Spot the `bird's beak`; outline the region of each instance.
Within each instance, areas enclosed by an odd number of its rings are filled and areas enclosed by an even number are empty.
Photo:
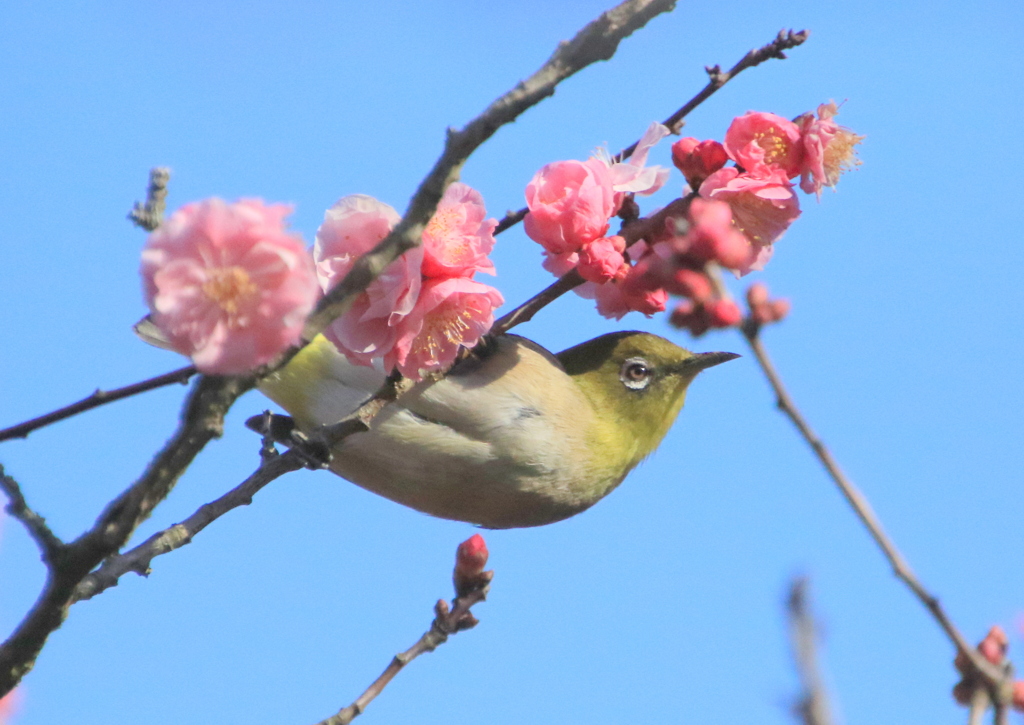
[[[703,370],[740,357],[740,355],[729,352],[708,352],[704,353],[697,353],[692,357],[679,363],[677,371],[681,373],[686,373],[694,375]]]

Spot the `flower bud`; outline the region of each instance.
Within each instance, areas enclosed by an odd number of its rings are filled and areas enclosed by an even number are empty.
[[[579,273],[585,280],[599,284],[603,284],[616,277],[624,262],[623,252],[626,246],[624,237],[616,236],[598,239],[584,245],[579,252],[579,261],[577,267]]]
[[[1018,680],[1013,683],[1012,698],[1012,704],[1013,708],[1019,711],[1024,711],[1024,681]]]
[[[762,282],[756,282],[748,288],[746,295],[747,302],[751,309],[765,304],[769,302],[769,291],[767,286]]]
[[[1008,647],[1008,638],[1003,628],[998,625],[994,625],[990,630],[986,636],[978,646],[979,652],[990,662],[997,665],[1001,663],[1005,657]]]
[[[680,140],[673,144],[672,153],[673,163],[684,175],[692,189],[696,189],[710,175],[723,167],[728,160],[728,156],[723,145],[714,140],[698,141],[694,138],[688,137]]]
[[[476,575],[483,571],[488,559],[489,553],[484,539],[479,533],[472,536],[457,547],[455,570],[456,576],[460,575],[468,577]]]
[[[456,561],[453,573],[453,583],[457,598],[486,588],[490,581],[493,573],[483,571],[489,555],[484,538],[479,534],[475,534],[458,546],[456,554]]]
[[[706,304],[711,327],[720,328],[730,327],[738,325],[742,319],[742,312],[738,306],[734,301],[727,299],[720,299]]]
[[[699,271],[687,268],[679,268],[674,271],[664,286],[672,294],[689,298],[699,302],[709,299],[712,293],[712,284],[705,274]]]

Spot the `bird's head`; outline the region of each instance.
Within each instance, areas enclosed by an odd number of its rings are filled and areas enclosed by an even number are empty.
[[[722,352],[692,353],[661,337],[643,332],[628,331],[604,335],[571,348],[557,355],[566,371],[580,387],[594,406],[619,455],[627,458],[629,469],[654,450],[672,425],[684,402],[688,386],[703,369],[740,357],[734,353]]]

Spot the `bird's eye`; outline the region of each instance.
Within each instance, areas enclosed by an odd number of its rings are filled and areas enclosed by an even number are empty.
[[[620,380],[626,387],[632,390],[641,390],[647,387],[651,380],[653,375],[652,369],[648,362],[641,358],[630,358],[624,362],[620,371]]]

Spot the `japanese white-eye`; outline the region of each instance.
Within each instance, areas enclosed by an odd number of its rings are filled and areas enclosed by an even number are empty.
[[[692,353],[660,337],[637,331],[604,335],[554,355],[524,337],[498,336],[439,380],[427,377],[375,416],[368,431],[351,434],[334,446],[329,467],[333,472],[375,493],[434,516],[499,528],[538,526],[565,519],[590,507],[617,486],[632,469],[658,446],[684,404],[686,389],[700,371],[738,356],[727,352]],[[368,399],[385,380],[381,371],[349,363],[326,338],[318,337],[285,367],[262,381],[259,389],[289,412],[302,431],[339,421]]]

